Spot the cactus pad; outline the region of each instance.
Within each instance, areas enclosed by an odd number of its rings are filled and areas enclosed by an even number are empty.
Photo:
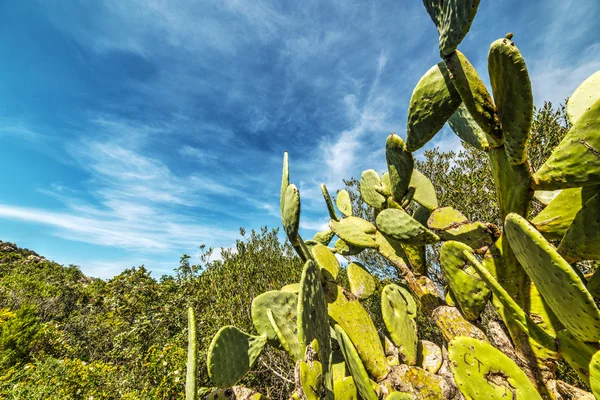
[[[466,319],[471,320],[476,320],[483,310],[490,296],[490,292],[485,283],[481,281],[475,272],[472,267],[464,268],[469,264],[463,252],[473,250],[466,244],[454,241],[447,241],[440,247],[440,264],[443,272],[448,281],[450,288],[459,307]]]
[[[357,299],[348,299],[343,288],[334,284],[327,283],[325,289],[328,305],[328,310],[331,320],[342,327],[344,331],[351,339],[363,363],[371,375],[378,379],[387,375],[389,369],[383,348],[376,328],[369,314]]]
[[[579,187],[591,186],[600,184],[600,134],[600,99],[591,105],[589,109],[582,114],[544,164],[538,170],[534,176],[536,190],[552,190]]]
[[[459,337],[449,342],[449,351],[450,367],[460,391],[468,399],[492,399],[503,400],[509,398],[516,400],[525,400],[542,399],[524,372],[507,356],[497,349],[485,342],[476,339],[464,337]]]
[[[339,345],[346,361],[346,364],[351,374],[361,399],[368,400],[377,400],[378,396],[373,389],[369,376],[350,338],[341,326],[335,324],[335,330]]]
[[[600,193],[600,187],[596,186],[591,187],[567,189],[563,190],[534,218],[531,221],[535,226],[537,230],[550,240],[558,240],[562,239],[577,214],[588,200],[597,193]]]
[[[318,361],[313,360],[308,362],[302,361],[299,362],[299,373],[301,385],[305,400],[318,400],[322,398],[323,388],[323,365]]]
[[[413,152],[419,149],[432,139],[459,107],[462,101],[450,78],[449,72],[444,62],[440,62],[427,71],[417,84],[412,94],[409,106],[407,130],[407,141],[406,146],[409,151]]]
[[[325,230],[318,232],[313,236],[313,240],[326,246],[329,244],[335,235],[335,233],[329,229],[325,229]]]
[[[439,237],[434,233],[413,219],[409,214],[402,210],[398,209],[386,209],[379,213],[376,219],[377,226],[381,233],[395,240],[405,243],[416,245],[422,245],[434,243],[439,241]]]
[[[487,151],[489,148],[489,144],[485,133],[473,118],[463,103],[459,107],[453,115],[449,118],[448,123],[453,131],[460,139],[469,144],[482,151]]]
[[[401,137],[395,134],[390,134],[386,141],[386,158],[392,195],[395,200],[399,202],[403,199],[407,192],[411,178],[414,162],[412,153],[408,151],[404,142]]]
[[[444,207],[436,209],[432,212],[427,222],[428,227],[433,230],[447,230],[460,225],[465,224],[469,222],[467,218],[459,211],[451,207]]]
[[[334,398],[337,400],[359,400],[357,391],[356,386],[352,377],[348,376],[349,377],[342,377],[334,381]]]
[[[350,199],[349,194],[344,188],[338,192],[336,199],[336,204],[338,208],[343,215],[347,217],[353,215],[352,206]]]
[[[324,200],[325,200],[326,206],[331,220],[338,221],[339,219],[337,216],[334,206],[329,193],[325,185],[321,184],[320,186]]]
[[[311,252],[313,256],[315,261],[321,270],[321,273],[326,280],[335,281],[338,275],[340,267],[339,263],[336,257],[332,251],[327,247],[321,244],[317,243],[312,247]]]
[[[351,245],[345,242],[343,239],[339,238],[335,243],[334,247],[336,252],[337,253],[343,256],[348,256],[360,254],[364,249],[364,248]]]
[[[510,245],[520,263],[560,322],[578,339],[584,341],[600,341],[600,311],[596,306],[592,297],[586,289],[581,279],[569,264],[561,257],[553,246],[528,222],[522,217],[516,214],[508,214],[505,223],[505,228]]]
[[[495,107],[490,94],[487,89],[476,70],[464,54],[457,50],[444,59],[447,67],[451,74],[451,78],[463,102],[462,106],[466,108],[473,119],[479,126],[487,136],[489,143],[494,147],[499,147],[503,141],[502,134],[499,128],[499,123]]]
[[[271,309],[276,316],[277,324],[280,326],[284,324],[292,326],[291,330],[295,333],[297,328],[295,327],[297,316],[298,296],[290,292],[280,291],[275,290],[263,293],[252,300],[251,313],[253,323],[257,331],[261,336],[265,336],[268,344],[275,347],[279,347],[279,339],[271,324],[267,315],[267,310]]]
[[[359,262],[351,262],[347,268],[347,273],[350,285],[351,292],[359,298],[368,298],[375,292],[375,280],[371,274],[367,271],[364,268]]]
[[[382,185],[382,183],[378,173],[374,169],[364,171],[361,175],[360,188],[360,192],[363,199],[367,204],[374,208],[379,209],[383,207],[387,199],[374,188]]]
[[[262,336],[253,336],[246,333],[233,326],[225,326],[219,330],[213,338],[208,350],[207,365],[209,375],[213,383],[217,386],[223,388],[232,386],[244,376],[250,369],[261,353],[266,343],[266,337]]]
[[[427,209],[432,210],[436,209],[438,207],[438,203],[434,187],[430,180],[424,175],[416,169],[413,170],[409,185],[415,187],[415,192],[412,199]]]
[[[439,43],[440,55],[444,57],[453,53],[464,38],[469,30],[477,11],[479,0],[424,0],[423,2],[427,10],[439,33]]]
[[[383,290],[381,298],[381,304],[382,316],[387,329],[394,343],[399,347],[399,351],[407,364],[411,365],[415,365],[417,361],[417,327],[414,319],[416,315],[410,313],[408,303],[405,298],[407,293],[394,283],[386,286]]]
[[[600,349],[600,345],[593,343],[585,343],[580,341],[572,335],[566,330],[562,330],[557,333],[558,350],[561,355],[586,384],[590,384],[590,373],[589,366],[593,356]]]
[[[304,266],[300,284],[300,291],[298,295],[297,323],[298,339],[301,346],[308,346],[315,338],[319,344],[319,358],[323,364],[324,371],[329,371],[329,363],[331,352],[331,345],[329,324],[329,320],[327,312],[327,304],[325,298],[321,281],[322,277],[318,267],[313,261],[307,261]],[[326,380],[326,386],[330,387]]]
[[[526,148],[533,117],[534,105],[531,84],[524,59],[518,49],[511,40],[504,38],[496,41],[491,45],[488,57],[488,69],[495,102],[503,133],[505,150],[510,163],[517,165],[524,163],[527,158]]]
[[[300,198],[298,189],[294,184],[290,184],[287,188],[284,197],[284,204],[282,216],[282,223],[286,233],[290,239],[297,237],[298,233],[300,218]]]
[[[590,107],[593,104],[600,99],[600,71],[597,71],[585,80],[574,92],[570,97],[567,103],[567,114],[570,122],[574,125],[577,121]]]
[[[589,365],[590,379],[590,386],[594,395],[596,399],[600,398],[600,350],[594,354],[591,360]]]
[[[600,192],[586,202],[582,209],[578,212],[567,231],[558,248],[558,252],[569,262],[571,263],[583,260],[593,260],[600,259]]]
[[[359,218],[353,217],[348,217],[338,221],[330,220],[330,228],[334,231],[336,235],[350,245],[362,248],[372,248],[377,247],[374,236],[376,229],[371,229],[371,227],[375,228],[372,224]],[[369,232],[365,232],[365,228],[369,228]]]
[[[533,197],[532,178],[530,168],[527,162],[519,165],[515,165],[511,164],[504,148],[496,148],[488,151],[493,176],[497,192],[500,212],[503,219],[508,213],[514,212],[522,215],[526,215],[531,203]]]
[[[267,316],[273,330],[276,334],[281,345],[290,355],[295,362],[302,358],[302,346],[300,346],[297,335],[297,329],[295,325],[289,323],[286,315],[282,315],[279,313],[274,313],[269,308],[267,311]]]

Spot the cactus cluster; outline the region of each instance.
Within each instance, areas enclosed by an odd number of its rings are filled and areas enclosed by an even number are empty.
[[[415,88],[409,105],[406,142],[394,133],[385,142],[387,170],[383,175],[371,169],[361,173],[360,195],[375,211],[374,223],[354,216],[348,192],[339,191],[334,203],[325,185],[321,186],[330,221],[328,229],[305,241],[300,235],[300,192],[290,180],[287,152],[284,156],[280,199],[282,223],[289,240],[305,263],[301,281],[255,297],[251,312],[257,334],[248,334],[228,325],[213,337],[207,363],[210,377],[221,391],[236,384],[250,369],[267,344],[288,352],[295,364],[296,390],[293,399],[454,399],[548,399],[600,397],[600,313],[586,281],[573,262],[600,258],[600,71],[590,77],[575,91],[566,106],[572,128],[537,172],[531,169],[526,155],[534,108],[531,85],[525,61],[510,34],[491,44],[488,60],[491,94],[466,55],[457,50],[476,14],[479,0],[423,0],[439,34],[440,61],[425,73]],[[439,206],[433,184],[414,167],[413,152],[427,144],[447,122],[461,140],[488,154],[504,227],[467,219],[459,210]],[[354,261],[347,266],[349,290],[337,282],[341,266],[338,257],[355,255],[367,249],[375,250],[397,270],[401,281],[386,286],[381,293],[381,310],[388,336],[378,331],[361,301],[375,293],[376,282],[364,266]],[[489,301],[497,310],[511,337],[503,341],[483,333],[481,314]],[[437,324],[447,344],[447,349],[419,339],[415,318],[419,311]],[[429,277],[425,248],[440,243],[440,267],[448,283],[445,295]],[[593,395],[556,379],[556,364],[563,357],[591,388]],[[534,197],[547,206],[534,218],[527,220]],[[238,399],[261,395],[235,387],[228,393]]]

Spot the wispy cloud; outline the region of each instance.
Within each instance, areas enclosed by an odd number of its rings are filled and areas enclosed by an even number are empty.
[[[391,131],[405,137],[407,107],[415,83],[439,59],[435,29],[420,2],[350,2],[342,0],[293,2],[224,0],[149,0],[142,5],[137,0],[107,0],[99,3],[82,0],[32,1],[7,4],[2,25],[16,33],[0,50],[11,62],[0,67],[4,77],[0,90],[11,95],[0,97],[0,139],[18,142],[24,154],[12,157],[11,169],[22,171],[28,166],[18,160],[45,158],[28,171],[27,179],[14,179],[12,190],[0,196],[1,217],[47,227],[49,242],[57,237],[126,251],[125,262],[137,265],[136,259],[148,262],[147,253],[176,259],[201,243],[226,248],[236,239],[238,227],[278,226],[281,158],[284,149],[290,152],[292,181],[301,189],[304,231],[322,230],[328,218],[318,184],[326,183],[332,193],[343,186],[342,178],[359,177],[364,168],[385,169],[384,144]],[[538,105],[544,100],[561,101],[586,77],[599,68],[597,28],[598,5],[596,0],[553,1],[543,5],[513,1],[483,3],[470,34],[461,46],[486,81],[486,54],[490,42],[513,30],[528,64]],[[429,145],[455,151],[461,143],[446,127]],[[89,256],[94,272],[108,266],[107,260]],[[68,241],[56,245],[68,254]]]

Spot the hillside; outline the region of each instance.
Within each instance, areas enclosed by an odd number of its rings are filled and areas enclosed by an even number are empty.
[[[251,331],[252,323],[247,311],[253,297],[263,291],[278,288],[299,279],[300,267],[289,246],[278,241],[277,231],[264,229],[243,235],[237,242],[235,250],[226,250],[221,253],[221,261],[208,261],[212,250],[206,249],[198,264],[193,264],[188,256],[183,256],[171,275],[156,279],[144,266],[128,269],[107,281],[88,277],[76,266],[62,266],[28,249],[20,248],[14,243],[0,242],[0,382],[0,398],[45,399],[115,399],[183,399],[186,350],[186,309],[189,304],[197,310],[199,360],[204,360],[206,350],[212,336],[222,324],[234,324]],[[283,353],[275,351],[245,380],[247,385],[267,392],[274,389],[287,393],[285,383],[275,379],[266,371],[289,362]],[[205,365],[200,364],[199,385],[209,386]],[[262,278],[265,267],[272,271],[268,280]]]

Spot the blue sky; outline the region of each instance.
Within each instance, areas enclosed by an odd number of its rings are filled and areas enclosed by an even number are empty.
[[[325,182],[333,193],[342,186],[342,178],[358,177],[365,168],[385,169],[384,142],[390,131],[405,136],[406,112],[412,90],[422,74],[438,61],[437,33],[420,1],[309,0],[300,2],[255,0],[51,0],[0,1],[0,205],[0,240],[16,242],[62,264],[76,263],[89,275],[108,278],[131,266],[144,264],[158,276],[172,271],[182,254],[198,255],[197,246],[230,247],[239,236],[239,228],[279,227],[279,186],[283,150],[290,151],[291,177],[301,190],[305,236],[324,226],[328,217],[317,185]],[[535,103],[562,101],[590,74],[600,68],[600,2],[596,0],[496,1],[482,0],[477,17],[461,48],[487,81],[486,60],[489,43],[511,31],[527,63],[533,83]],[[430,145],[449,150],[461,146],[453,134],[444,129]]]

